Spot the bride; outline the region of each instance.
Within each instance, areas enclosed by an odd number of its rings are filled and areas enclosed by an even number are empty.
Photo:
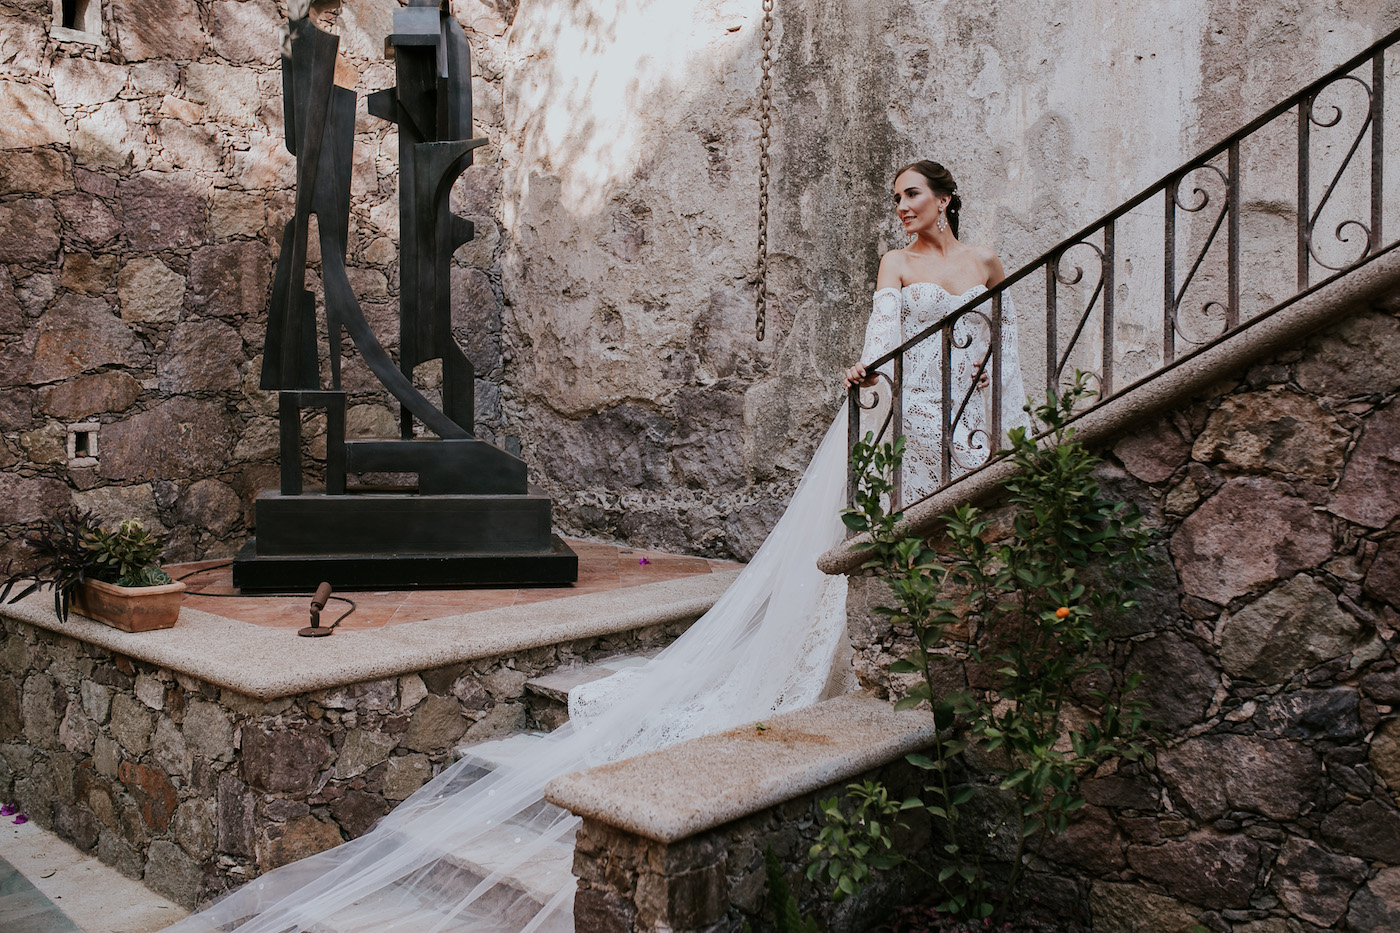
[[[383,931],[572,931],[572,841],[579,819],[543,800],[546,783],[560,775],[807,705],[847,688],[835,660],[844,639],[846,578],[826,576],[815,567],[818,556],[841,541],[846,479],[846,416],[842,412],[828,430],[782,518],[747,567],[707,614],[651,662],[571,692],[569,723],[538,741],[527,754],[486,774],[467,758],[449,767],[359,839],[260,876],[203,911],[169,928],[176,933],[236,930],[240,933],[379,933]],[[911,243],[883,258],[863,358],[873,359],[1001,280],[1003,266],[990,250],[961,244],[956,237],[959,201],[952,177],[937,163],[919,161],[896,175],[895,204]],[[920,458],[939,449],[938,419],[926,416],[941,384],[937,361],[909,354],[905,432],[918,438]],[[979,428],[984,409],[979,393],[954,432],[965,437]],[[905,486],[920,495],[933,474],[916,459]],[[875,377],[859,364],[846,371],[847,384],[873,385]],[[976,372],[974,349],[953,361],[961,374]],[[1014,361],[1014,333],[1006,313],[1004,361]]]

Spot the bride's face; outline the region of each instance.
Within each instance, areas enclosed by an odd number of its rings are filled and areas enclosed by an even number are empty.
[[[935,231],[937,220],[951,198],[947,195],[937,195],[933,193],[926,178],[918,172],[911,170],[898,175],[894,187],[894,206],[906,232],[912,235],[927,231],[931,233]]]

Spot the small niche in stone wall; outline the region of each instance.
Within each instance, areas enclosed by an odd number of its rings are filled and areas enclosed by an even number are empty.
[[[92,466],[97,463],[98,451],[98,436],[99,424],[94,422],[69,425],[67,439],[67,457],[70,467]]]
[[[101,0],[52,0],[53,12],[51,35],[55,40],[65,42],[77,42],[106,46],[106,41],[103,32],[102,21]]]

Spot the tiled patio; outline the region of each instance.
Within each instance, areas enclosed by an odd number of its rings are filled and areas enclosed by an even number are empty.
[[[339,595],[354,602],[355,610],[339,624],[339,628],[346,631],[375,629],[407,622],[417,622],[491,609],[539,602],[587,593],[595,593],[692,576],[734,570],[744,566],[735,562],[680,556],[608,544],[571,540],[567,542],[579,557],[579,580],[570,587],[498,589],[469,589],[347,592]],[[166,567],[173,578],[183,579],[188,588],[184,606],[260,626],[298,628],[308,624],[309,595],[240,596],[232,586],[230,561],[207,561]],[[350,606],[333,599],[322,614],[322,625],[329,625]]]

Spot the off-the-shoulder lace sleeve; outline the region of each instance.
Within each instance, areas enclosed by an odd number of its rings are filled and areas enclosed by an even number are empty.
[[[862,362],[869,362],[896,348],[900,344],[901,326],[901,291],[895,288],[886,288],[876,292],[873,299],[873,309],[867,324],[865,342],[861,357]],[[880,368],[887,373],[890,371],[888,365]]]

